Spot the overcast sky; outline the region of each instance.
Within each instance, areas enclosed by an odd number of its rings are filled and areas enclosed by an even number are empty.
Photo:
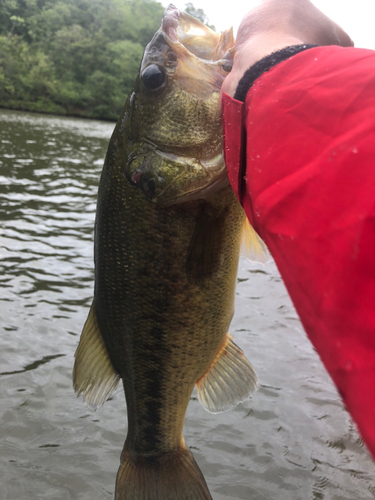
[[[357,47],[362,47],[375,49],[375,0],[311,0],[317,7],[337,23],[349,34]],[[217,31],[222,31],[232,25],[236,31],[244,14],[253,6],[257,3],[255,0],[230,0],[225,2],[219,1],[224,6],[220,8],[218,0],[191,0],[196,8],[202,8],[209,19],[210,23],[215,25]],[[183,9],[185,5],[189,0],[171,0],[178,8]],[[164,0],[163,4],[167,4]]]

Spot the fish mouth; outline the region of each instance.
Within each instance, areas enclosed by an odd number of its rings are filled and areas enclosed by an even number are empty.
[[[170,39],[174,42],[178,41],[177,31],[178,25],[178,21],[180,16],[180,12],[173,4],[169,4],[167,8],[164,13],[162,21],[161,28]]]
[[[214,90],[219,91],[224,80],[231,68],[233,59],[234,40],[232,27],[220,34],[215,32],[198,20],[170,4],[165,11],[160,28],[146,47],[141,65],[141,75],[150,66],[156,65],[169,75],[173,77],[175,82],[182,88],[201,97],[205,96],[203,85],[207,88],[206,96]],[[194,86],[186,82],[196,81]],[[155,88],[155,90],[160,90],[162,86]]]
[[[183,174],[173,179],[171,183],[162,190],[155,201],[159,201],[159,203],[165,206],[201,199],[207,199],[216,192],[230,185],[229,184],[222,148],[217,154],[204,160],[199,160],[200,165],[205,174],[204,178],[199,178],[193,181],[188,177],[185,189],[184,184]],[[158,154],[167,160],[182,163],[188,167],[192,168],[196,168],[197,160],[193,158],[183,157],[178,157],[175,155],[159,151]]]
[[[173,43],[179,43],[185,47],[190,53],[197,57],[206,61],[212,61],[219,65],[219,61],[224,53],[224,44],[226,49],[231,49],[234,45],[234,41],[232,28],[224,32],[225,36],[215,32],[195,18],[184,12],[179,10],[172,3],[165,10],[160,28]]]

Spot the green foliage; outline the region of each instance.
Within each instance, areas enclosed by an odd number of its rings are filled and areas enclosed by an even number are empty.
[[[159,27],[164,9],[161,4],[153,0],[0,0],[0,106],[11,108],[112,119],[116,119],[120,112],[137,74],[144,47]]]
[[[185,12],[186,12],[192,16],[199,20],[204,24],[205,24],[210,28],[214,30],[215,30],[215,26],[209,24],[209,20],[207,16],[201,8],[195,8],[193,4],[194,3],[188,2],[190,3],[185,4]]]
[[[0,106],[10,108],[111,119],[117,119],[137,74],[144,48],[160,26],[164,8],[160,3],[154,0],[0,0]],[[207,23],[207,19],[202,9],[197,9],[189,2],[186,11]]]

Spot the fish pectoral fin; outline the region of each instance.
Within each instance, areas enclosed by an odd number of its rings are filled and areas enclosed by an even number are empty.
[[[75,353],[75,360],[73,372],[73,386],[77,396],[82,395],[85,403],[90,409],[94,411],[104,404],[104,403],[116,389],[119,382],[120,376],[114,369],[109,357],[104,341],[100,332],[95,311],[94,303],[93,303],[83,329],[78,347]]]
[[[243,351],[233,342],[233,337],[229,334],[227,334],[225,341],[219,350],[218,354],[208,370],[197,382],[198,398],[201,403],[206,410],[211,413],[218,413],[226,411],[236,406],[251,396],[257,390],[257,375],[253,367],[244,355]]]
[[[186,263],[186,273],[188,281],[195,284],[199,284],[210,279],[215,272],[217,272],[222,264],[223,255],[222,250],[226,227],[226,222],[228,215],[228,210],[224,209],[218,214],[212,214],[208,208],[201,214],[196,223],[194,231],[188,249]]]
[[[268,249],[263,241],[253,228],[250,223],[246,217],[243,227],[242,236],[241,255],[251,262],[257,262],[265,264],[271,259]]]

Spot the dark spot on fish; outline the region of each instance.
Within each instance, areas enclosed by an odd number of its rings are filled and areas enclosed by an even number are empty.
[[[151,451],[155,449],[159,446],[159,433],[158,429],[161,424],[161,415],[163,396],[163,383],[162,372],[160,364],[168,355],[168,351],[163,341],[164,331],[160,326],[155,326],[148,332],[148,347],[144,346],[145,359],[147,359],[148,368],[145,370],[144,375],[147,386],[146,393],[149,395],[147,401],[145,402],[146,410],[143,421],[147,422],[147,426],[144,430],[143,440],[147,444],[147,448]]]
[[[149,199],[152,199],[154,196],[156,187],[155,180],[152,178],[148,180],[147,187],[144,187],[144,191],[146,195]]]

